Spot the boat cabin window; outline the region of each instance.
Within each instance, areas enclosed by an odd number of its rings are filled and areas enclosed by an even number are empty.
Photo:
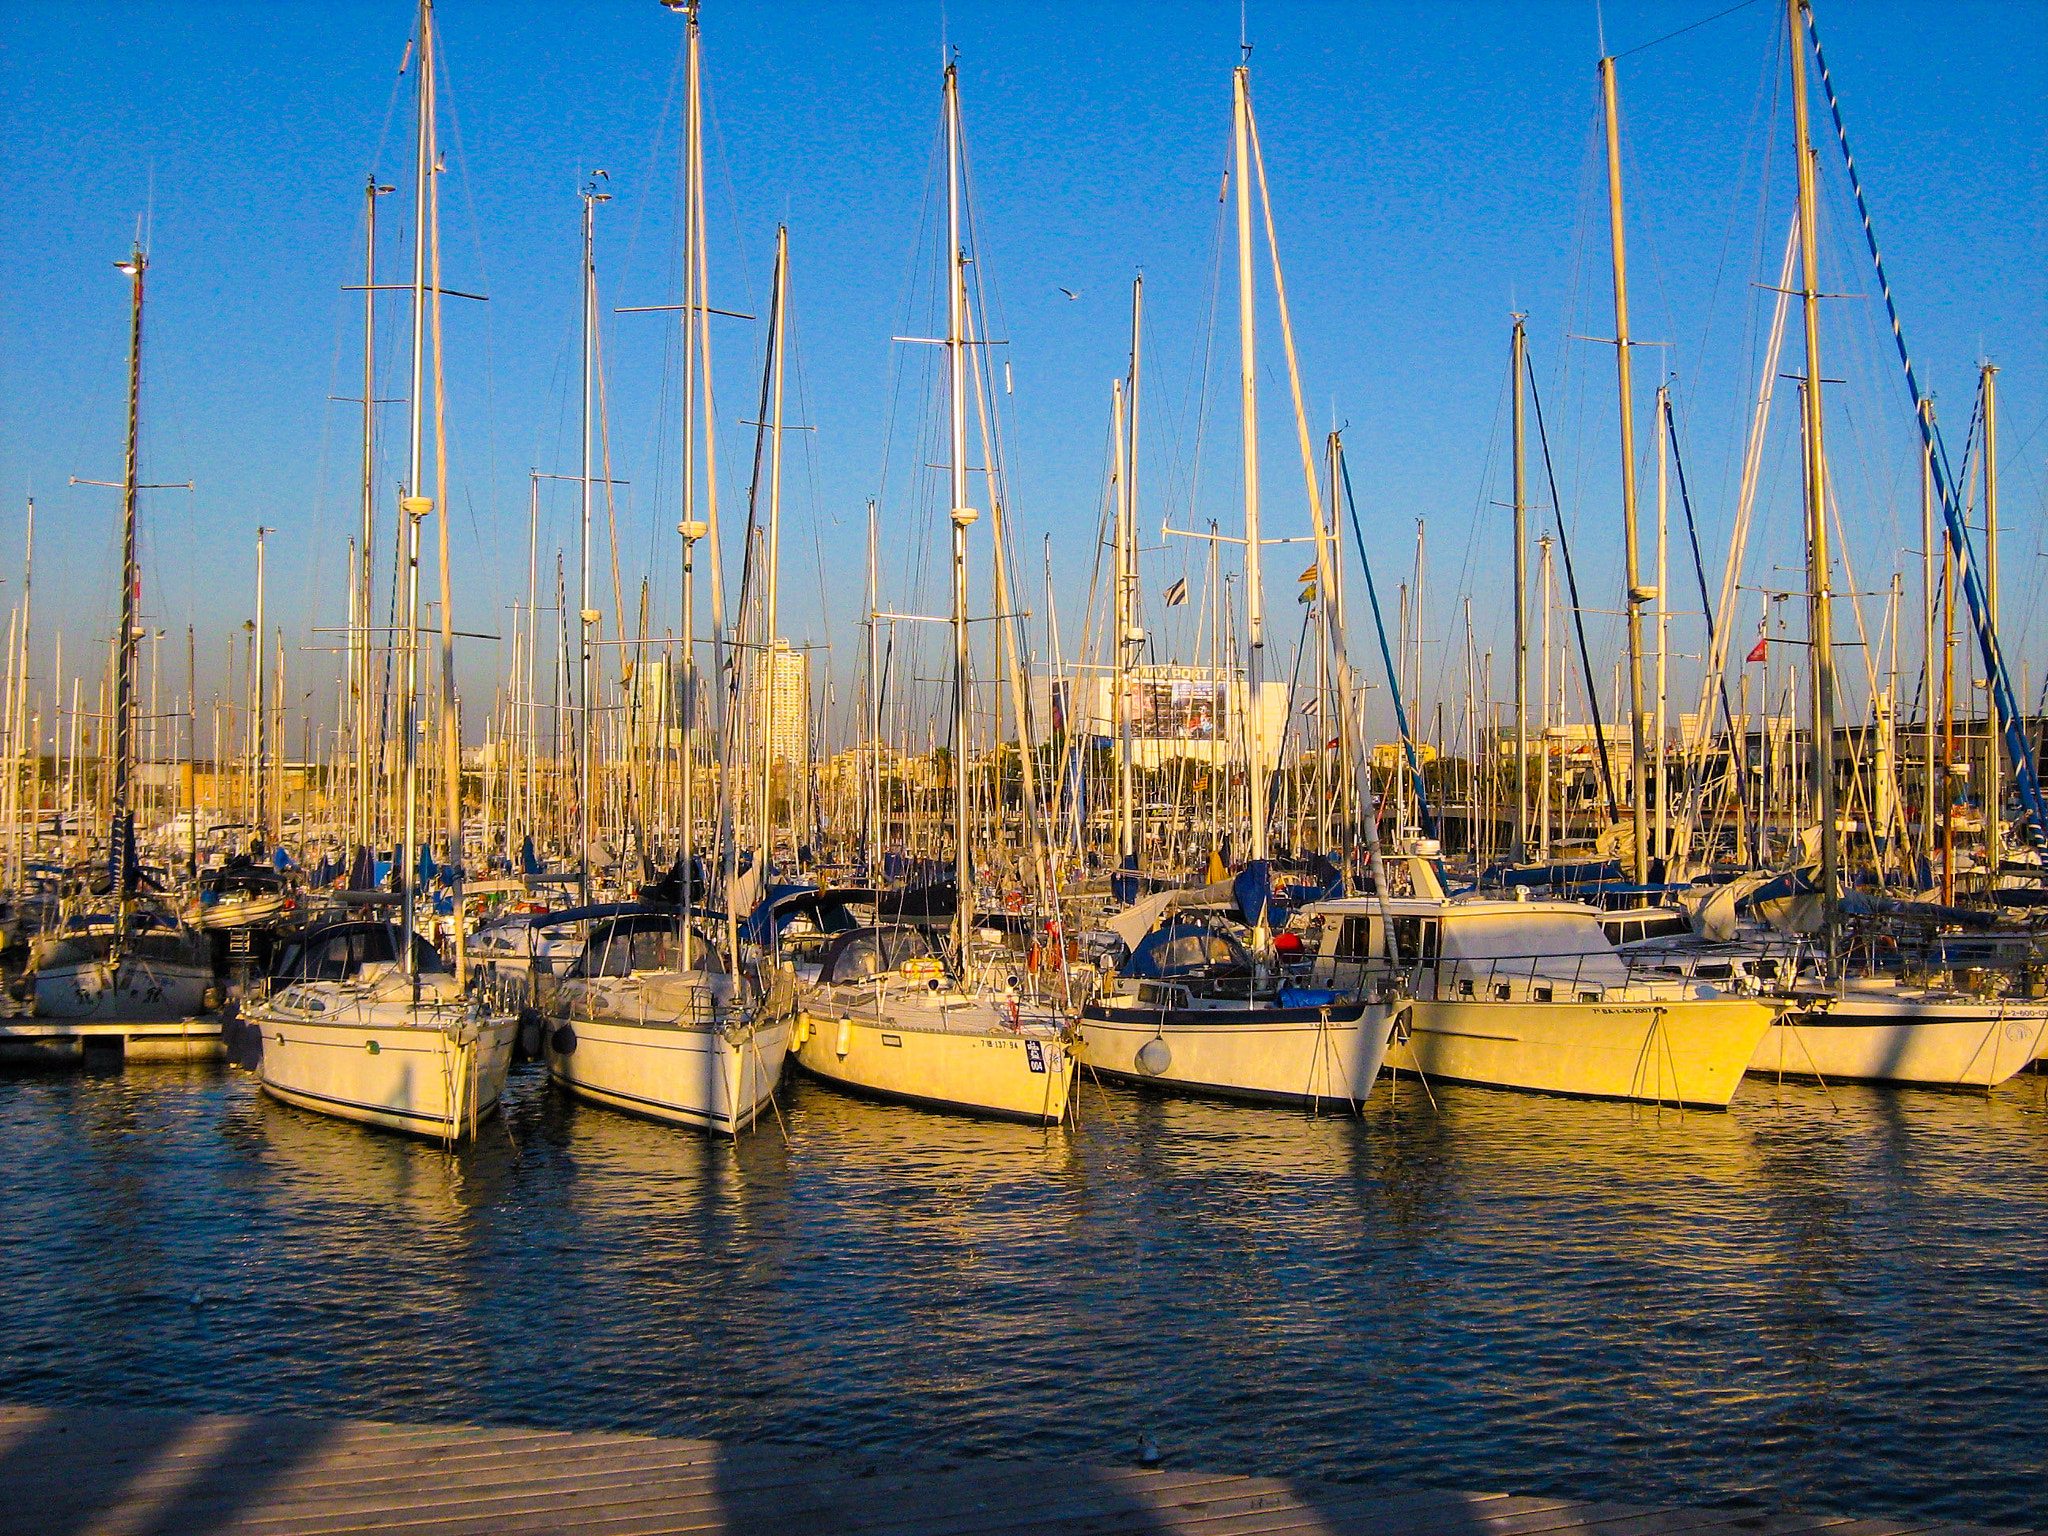
[[[1342,960],[1364,960],[1373,958],[1380,950],[1372,941],[1372,919],[1365,916],[1353,916],[1343,919],[1334,952],[1335,958]]]
[[[1402,963],[1433,963],[1439,955],[1439,924],[1436,919],[1410,916],[1393,918],[1394,940]]]
[[[1685,914],[1676,912],[1660,912],[1652,914],[1602,920],[1601,926],[1612,945],[1620,947],[1652,939],[1681,937],[1690,933],[1690,923]]]

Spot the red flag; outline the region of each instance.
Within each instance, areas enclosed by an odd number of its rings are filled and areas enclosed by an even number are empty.
[[[1767,638],[1760,635],[1758,641],[1746,658],[1746,664],[1765,662],[1767,655]]]

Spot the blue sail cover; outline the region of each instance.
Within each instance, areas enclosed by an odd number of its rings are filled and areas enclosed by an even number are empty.
[[[1256,927],[1263,916],[1270,925],[1275,915],[1285,916],[1277,910],[1273,895],[1270,862],[1265,860],[1248,861],[1232,882],[1232,893],[1242,920],[1249,925]]]

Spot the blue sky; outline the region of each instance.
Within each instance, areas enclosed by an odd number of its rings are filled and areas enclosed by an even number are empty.
[[[865,497],[881,493],[891,590],[919,601],[921,358],[894,344],[931,288],[931,168],[944,46],[959,49],[983,272],[997,290],[1015,391],[1006,402],[1020,565],[1035,574],[1047,538],[1071,656],[1093,558],[1110,379],[1122,370],[1130,275],[1148,281],[1146,526],[1237,522],[1229,267],[1213,337],[1208,322],[1238,5],[708,4],[703,9],[714,138],[714,303],[759,308],[778,219],[791,225],[797,414],[818,430],[793,439],[783,627],[852,663]],[[271,525],[271,611],[287,623],[296,683],[331,711],[331,661],[306,649],[343,616],[340,574],[354,510],[355,393],[363,176],[403,179],[407,100],[396,70],[412,21],[403,0],[39,4],[0,3],[0,146],[12,194],[0,248],[0,604],[17,596],[22,497],[39,502],[38,664],[62,625],[68,660],[111,628],[116,497],[65,480],[118,477],[126,288],[113,268],[146,210],[152,255],[145,474],[198,485],[147,502],[147,608],[161,627],[199,626],[203,692],[217,683],[227,633],[253,610],[253,527]],[[1611,334],[1593,63],[1697,21],[1719,4],[1252,4],[1253,82],[1315,430],[1341,422],[1387,600],[1429,519],[1430,685],[1463,697],[1460,597],[1472,594],[1482,645],[1502,645],[1508,603],[1502,387],[1510,310],[1525,310],[1588,604],[1611,608],[1620,589],[1611,349],[1570,338]],[[680,21],[651,0],[443,0],[446,281],[491,297],[448,314],[460,627],[504,634],[523,587],[528,471],[574,472],[577,186],[593,167],[610,172],[599,254],[604,307],[669,300]],[[1911,341],[1958,450],[1979,359],[2000,364],[2008,638],[2040,688],[2043,461],[2048,454],[2048,10],[2034,0],[1837,3],[1819,15]],[[1711,576],[1717,577],[1756,356],[1757,282],[1773,282],[1791,196],[1778,6],[1763,0],[1621,62],[1635,314],[1641,401],[1673,369]],[[1837,483],[1859,588],[1879,588],[1919,537],[1909,414],[1876,307],[1868,296],[1829,305],[1826,360]],[[618,546],[628,608],[647,576],[658,630],[675,622],[674,412],[664,393],[664,320],[607,319],[614,474],[628,481]],[[1262,366],[1269,533],[1306,531],[1271,311]],[[761,328],[729,321],[718,360],[729,506],[743,485]],[[1826,286],[1874,296],[1831,144],[1824,144]],[[1798,559],[1785,394],[1752,572]],[[464,667],[474,737],[498,648],[475,644]],[[550,488],[543,544],[572,538],[570,490]],[[1183,570],[1179,542],[1146,562],[1153,591]],[[1161,653],[1189,644],[1181,612],[1158,626]],[[1294,551],[1280,552],[1272,594],[1289,605]],[[1211,367],[1205,428],[1196,432],[1203,349]]]

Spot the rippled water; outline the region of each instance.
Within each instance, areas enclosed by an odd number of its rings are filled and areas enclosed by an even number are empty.
[[[245,1073],[131,1066],[125,1073],[0,1079],[0,1398],[536,1423],[1008,1456],[1130,1460],[1142,1432],[1178,1465],[1653,1502],[1725,1502],[2048,1524],[2040,1436],[2048,1373],[2048,1111],[2036,1076],[1985,1097],[1747,1084],[1732,1114],[1678,1114],[1465,1090],[1379,1092],[1360,1121],[1088,1090],[1080,1125],[1048,1133],[861,1103],[796,1083],[775,1126],[734,1147],[560,1100],[531,1069],[515,1075],[505,1125],[461,1159],[268,1103]]]

